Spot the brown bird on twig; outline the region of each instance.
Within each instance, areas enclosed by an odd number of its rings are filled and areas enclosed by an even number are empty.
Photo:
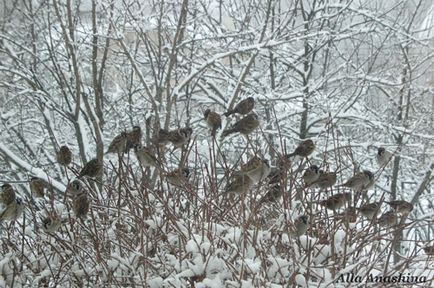
[[[216,133],[216,131],[222,127],[221,120],[221,116],[217,113],[208,109],[206,109],[204,113],[204,118],[208,126],[211,130],[211,136],[214,137],[215,137]]]
[[[344,206],[346,202],[352,201],[351,200],[351,193],[340,193],[333,195],[328,198],[327,199],[320,202],[320,204],[328,209],[332,210],[336,210]]]
[[[0,203],[5,204],[3,205],[8,205],[14,202],[16,198],[16,193],[12,186],[10,184],[6,183],[2,185],[2,190],[0,196]]]
[[[119,155],[123,153],[126,149],[127,139],[127,133],[125,132],[121,132],[121,134],[117,135],[112,141],[109,146],[107,152],[106,150],[105,154],[112,153],[118,153]]]
[[[386,201],[384,202],[390,205],[396,213],[403,214],[409,214],[413,209],[413,204],[412,204],[409,202],[402,200],[395,200],[390,202]]]
[[[68,166],[71,163],[72,159],[72,153],[68,147],[68,146],[65,145],[60,147],[56,154],[56,159],[59,164],[64,166]]]
[[[375,218],[381,207],[381,203],[379,202],[375,202],[371,203],[368,203],[363,205],[359,208],[356,209],[365,217],[371,220]]]
[[[255,113],[251,113],[246,116],[238,121],[230,128],[223,131],[221,135],[222,138],[234,133],[238,133],[238,132],[246,136],[252,133],[260,125],[258,117]]]
[[[32,193],[33,197],[41,198],[44,197],[45,184],[43,180],[37,177],[32,177],[29,184],[30,185],[30,189]]]
[[[236,105],[234,109],[230,110],[228,110],[225,114],[224,112],[224,116],[228,117],[229,116],[236,113],[243,115],[247,114],[253,110],[255,103],[255,101],[253,97],[249,97],[241,101]]]
[[[134,148],[135,146],[140,144],[141,143],[142,133],[140,126],[133,126],[133,129],[127,133],[127,138],[125,152],[124,150],[125,153]]]
[[[79,173],[78,179],[79,178],[86,176],[92,178],[97,177],[102,172],[103,168],[103,165],[96,157],[85,164]]]
[[[313,153],[315,146],[314,142],[310,139],[307,139],[298,145],[294,151],[294,152],[291,153],[286,155],[287,159],[288,158],[295,156],[306,157]]]

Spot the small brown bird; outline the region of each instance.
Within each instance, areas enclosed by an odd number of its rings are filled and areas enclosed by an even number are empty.
[[[135,146],[140,144],[141,143],[142,133],[140,126],[133,126],[133,129],[127,133],[127,137],[125,153],[134,148]]]
[[[298,237],[299,237],[305,234],[307,231],[309,224],[308,218],[306,215],[302,215],[297,218],[294,221],[293,233]]]
[[[257,183],[263,179],[265,179],[270,173],[271,169],[269,163],[267,159],[263,159],[257,156],[252,157],[247,163],[241,165],[240,171],[246,175],[251,178],[251,180],[255,183]]]
[[[98,161],[98,159],[94,158],[85,164],[81,170],[78,177],[79,178],[86,176],[92,178],[99,176],[103,169],[103,165],[102,162]]]
[[[60,227],[62,223],[62,220],[58,217],[54,215],[50,215],[42,219],[42,227],[45,232],[49,233],[53,233],[57,231]]]
[[[319,171],[319,167],[316,165],[311,165],[310,167],[306,169],[303,175],[303,180],[306,186],[308,186],[312,185],[313,182],[317,181],[320,175]]]
[[[384,149],[386,148],[380,147],[379,147],[377,152],[376,159],[379,166],[382,167],[386,166],[390,161],[393,155],[388,151]]]
[[[72,205],[73,211],[76,217],[79,218],[86,218],[89,211],[90,205],[89,199],[88,198],[87,193],[84,189],[80,189],[75,195],[73,199]]]
[[[156,157],[153,149],[149,147],[145,147],[140,144],[139,144],[134,147],[135,154],[140,164],[144,167],[148,167],[150,166],[157,167],[158,161]]]
[[[3,221],[14,221],[16,220],[23,214],[24,210],[24,204],[22,200],[23,199],[16,197],[13,202],[8,204],[4,210],[0,212],[0,223]]]
[[[389,202],[385,201],[385,203],[389,204],[393,209],[396,213],[403,214],[409,214],[413,209],[413,204],[412,204],[409,202],[402,200],[395,200]]]
[[[121,154],[126,150],[127,140],[128,136],[126,132],[121,132],[121,134],[117,135],[112,141],[109,146],[107,152],[106,150],[105,154],[112,153],[116,153]]]
[[[72,153],[68,147],[68,146],[65,145],[60,147],[56,154],[56,159],[59,164],[64,166],[68,166],[71,163],[72,159]]]
[[[340,220],[346,223],[354,223],[357,221],[357,217],[356,208],[354,207],[347,207],[343,212],[336,215],[336,219]]]
[[[429,246],[423,247],[424,252],[428,255],[434,255],[434,244],[433,246]]]
[[[255,103],[255,101],[253,97],[249,97],[241,101],[236,105],[234,109],[230,110],[228,110],[225,114],[224,112],[224,116],[228,117],[229,116],[236,113],[243,115],[247,114],[253,110]]]
[[[313,153],[315,146],[314,142],[310,139],[307,139],[298,145],[293,153],[287,154],[286,157],[289,158],[295,156],[306,157]]]
[[[368,170],[364,170],[364,171],[356,173],[354,176],[349,179],[343,184],[340,186],[344,186],[354,190],[355,191],[361,191],[367,189],[367,187],[371,186],[371,181],[375,180],[374,179],[374,174]]]
[[[230,178],[228,183],[225,188],[225,193],[230,194],[237,194],[235,195],[241,194],[245,194],[250,190],[253,185],[253,181],[247,176],[240,172],[235,172]]]
[[[33,197],[38,198],[42,198],[44,197],[45,183],[43,180],[37,177],[32,177],[30,181],[30,189],[33,196]]]
[[[2,191],[0,195],[0,203],[5,204],[3,205],[8,205],[14,202],[16,198],[16,193],[12,186],[10,184],[6,183],[2,185]]]
[[[334,195],[333,195],[328,198],[327,199],[320,202],[320,204],[328,209],[332,210],[336,210],[344,206],[347,201],[351,201],[351,193],[339,193]]]
[[[381,226],[386,227],[390,227],[396,225],[397,220],[397,216],[395,212],[393,211],[388,211],[380,216],[377,220],[377,223]]]
[[[365,217],[371,220],[375,218],[381,207],[381,203],[379,202],[375,202],[371,203],[368,203],[363,205],[359,208],[356,209]]]
[[[215,137],[216,133],[216,131],[222,127],[221,120],[221,116],[217,113],[208,109],[206,109],[204,113],[204,118],[208,126],[211,130],[211,136],[214,137]]]
[[[312,182],[309,186],[312,187],[318,187],[321,189],[326,189],[333,186],[336,182],[337,178],[337,176],[335,172],[324,172],[321,170],[320,169],[318,179]]]
[[[238,121],[229,129],[223,131],[221,135],[222,139],[223,138],[231,134],[239,132],[240,133],[246,136],[252,133],[260,125],[258,117],[255,113],[251,113],[246,116]]]
[[[283,190],[281,188],[279,184],[273,184],[275,185],[270,185],[269,188],[268,192],[261,198],[260,203],[275,202],[276,202],[281,198],[283,194]]]
[[[165,177],[168,183],[172,184],[171,185],[179,187],[184,185],[187,184],[190,176],[190,172],[189,168],[180,168],[167,173],[166,173]]]
[[[188,127],[184,128],[182,128],[174,130],[168,131],[164,129],[160,129],[157,136],[156,143],[163,146],[169,143],[173,144],[174,148],[173,150],[180,148],[189,141],[191,137],[193,132],[192,128]]]
[[[82,181],[75,179],[67,185],[65,193],[68,196],[73,198],[82,191],[83,187]]]

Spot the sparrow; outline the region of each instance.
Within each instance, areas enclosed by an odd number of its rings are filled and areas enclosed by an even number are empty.
[[[167,182],[174,186],[181,186],[185,185],[188,181],[190,174],[190,172],[189,168],[180,168],[182,169],[177,169],[172,171],[165,174],[165,179],[166,177]]]
[[[84,189],[79,189],[74,196],[72,203],[72,208],[74,213],[77,218],[86,218],[89,211],[90,205],[87,193]]]
[[[127,133],[127,138],[125,152],[124,150],[125,153],[132,149],[137,145],[141,143],[142,133],[140,126],[133,126],[133,129]]]
[[[434,246],[427,246],[423,248],[424,252],[428,255],[434,255]]]
[[[314,142],[310,139],[307,139],[298,145],[293,153],[287,154],[286,157],[289,158],[295,156],[306,157],[313,153],[315,146]]]
[[[78,179],[79,178],[86,176],[92,178],[96,177],[97,176],[102,172],[103,168],[103,165],[96,157],[85,164],[79,173]]]
[[[0,212],[0,222],[5,221],[14,221],[18,219],[23,213],[24,209],[24,204],[21,198],[16,198],[13,202],[8,204],[3,211]]]
[[[397,221],[397,216],[395,212],[393,211],[388,211],[380,216],[377,220],[377,223],[381,226],[386,227],[390,227],[395,225]]]
[[[2,185],[2,191],[0,195],[0,203],[5,204],[3,205],[8,205],[14,202],[16,198],[16,193],[12,186],[9,184],[7,183]]]
[[[228,129],[223,131],[221,135],[222,139],[228,135],[239,132],[240,133],[246,136],[253,132],[256,128],[258,128],[260,124],[258,118],[258,117],[255,113],[251,113],[246,116],[235,123],[232,127]]]
[[[127,141],[128,136],[126,132],[121,132],[121,134],[117,135],[112,141],[109,146],[107,152],[106,150],[105,154],[114,153],[122,154],[126,149]]]
[[[343,212],[336,215],[336,218],[343,221],[347,223],[355,223],[357,220],[357,216],[356,209],[358,208],[352,207],[347,207]]]
[[[206,109],[204,113],[204,118],[208,126],[211,130],[211,136],[214,137],[215,137],[216,133],[216,131],[222,127],[221,120],[221,116],[216,112],[209,110],[211,109]]]
[[[242,165],[241,166],[240,171],[249,177],[250,177],[253,182],[256,183],[265,178],[270,174],[271,169],[268,161],[269,160],[260,158],[260,157],[255,156],[246,163]]]
[[[32,177],[30,181],[30,189],[33,196],[34,197],[38,198],[42,198],[44,197],[45,183],[43,180],[37,177]]]
[[[371,187],[371,181],[375,180],[374,179],[374,174],[368,170],[364,170],[364,171],[356,173],[354,176],[347,180],[344,184],[343,184],[339,186],[344,186],[354,190],[357,191],[361,191],[367,189],[370,185]]]
[[[392,153],[386,150],[382,147],[379,147],[377,151],[376,159],[379,166],[382,167],[386,166],[390,161],[393,155],[392,154]]]
[[[403,214],[409,214],[413,209],[413,204],[403,200],[395,200],[389,202],[385,201],[385,203],[389,204],[393,209],[396,213]]]
[[[236,105],[234,109],[230,110],[228,110],[225,114],[224,112],[224,116],[228,117],[229,116],[236,113],[243,115],[247,114],[253,110],[255,103],[255,101],[253,97],[249,97],[241,101]]]
[[[72,153],[68,147],[69,146],[61,146],[57,152],[56,155],[56,159],[59,164],[64,166],[68,166],[71,163],[72,159]]]
[[[293,231],[296,236],[299,237],[305,234],[307,231],[309,223],[308,218],[306,215],[302,215],[300,216],[294,220],[294,224]]]
[[[65,193],[66,195],[74,198],[77,195],[83,190],[83,183],[79,180],[75,179],[67,185]]]
[[[229,180],[229,181],[225,188],[225,192],[228,194],[244,194],[248,192],[251,188],[253,186],[253,182],[250,177],[247,176],[240,172],[237,172],[233,174]]]
[[[374,203],[369,203],[365,204],[358,208],[356,208],[363,216],[371,220],[374,219],[378,212],[381,207],[381,202],[372,202]]]
[[[333,195],[328,198],[325,200],[320,201],[320,204],[328,209],[332,210],[336,210],[344,206],[347,201],[351,201],[351,193],[339,193],[334,195]]]
[[[318,179],[320,175],[319,171],[319,167],[316,165],[311,165],[310,167],[306,169],[303,175],[303,180],[306,186],[309,186]]]
[[[52,215],[51,215],[42,219],[42,227],[45,232],[49,233],[53,233],[57,231],[60,227],[62,223],[62,221],[59,217]]]
[[[157,143],[164,146],[165,145],[169,143],[172,143],[174,147],[174,150],[181,147],[189,141],[191,137],[193,130],[189,127],[185,127],[187,128],[182,128],[174,130],[168,131],[164,129],[160,129],[157,136]]]
[[[336,183],[337,177],[336,173],[334,172],[324,172],[321,170],[319,170],[319,174],[318,179],[314,181],[309,185],[308,186],[314,187],[318,187],[321,189],[325,189],[331,187]]]
[[[260,203],[272,202],[276,202],[282,197],[283,193],[283,192],[279,184],[269,185],[269,191],[261,198]]]
[[[152,166],[156,167],[158,162],[158,161],[152,148],[148,147],[145,147],[140,144],[136,144],[134,148],[135,154],[140,164],[144,167]]]

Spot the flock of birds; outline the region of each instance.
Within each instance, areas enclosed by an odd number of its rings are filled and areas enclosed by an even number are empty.
[[[360,215],[383,227],[391,227],[397,225],[398,215],[408,215],[413,209],[413,205],[405,200],[383,201],[368,203],[364,203],[359,207],[355,207],[358,202],[357,196],[364,194],[375,185],[375,175],[370,171],[364,170],[357,173],[339,186],[345,187],[355,192],[354,206],[351,206],[352,193],[348,192],[338,193],[318,202],[318,204],[336,213],[345,206],[350,206],[336,216],[349,222],[356,222],[357,216]],[[283,194],[281,187],[289,161],[295,157],[302,158],[308,158],[315,149],[315,144],[310,138],[300,143],[292,153],[280,156],[275,167],[271,167],[268,160],[258,156],[254,156],[246,163],[241,165],[239,170],[232,173],[225,188],[225,195],[239,195],[248,193],[254,185],[262,181],[267,181],[268,193],[262,198],[261,202],[276,202]],[[173,144],[173,150],[182,148],[190,141],[193,131],[190,127],[171,130],[159,129],[150,146],[143,146],[141,142],[142,134],[140,126],[134,126],[131,131],[125,131],[115,137],[110,144],[106,153],[117,153],[119,157],[133,149],[138,161],[142,167],[154,167],[160,170],[162,165],[158,151],[168,144]],[[77,178],[70,182],[67,186],[66,192],[72,199],[71,206],[76,218],[85,218],[90,208],[90,201],[81,178],[95,178],[101,175],[103,168],[103,163],[95,157],[86,163],[77,174]],[[223,114],[227,117],[238,113],[242,118],[236,121],[232,126],[221,133],[222,138],[235,133],[239,133],[247,137],[260,126],[259,118],[253,111],[256,102],[252,96],[241,101],[232,109]],[[13,187],[9,183],[4,183],[0,195],[0,204],[4,208],[0,210],[0,221],[15,221],[22,215],[25,207],[22,199],[17,196]],[[335,186],[337,181],[337,173],[332,171],[323,171],[316,165],[310,165],[302,175],[304,188],[317,188],[323,191]],[[182,167],[164,174],[166,181],[174,186],[181,187],[188,183],[190,171],[187,167]],[[204,113],[204,118],[211,132],[212,138],[216,137],[217,130],[222,129],[222,119],[219,113],[207,109]],[[44,191],[47,187],[46,183],[38,177],[32,177],[29,183],[32,196],[36,198],[44,197]],[[58,230],[63,221],[59,216],[50,215],[42,220],[42,228],[48,232],[54,232]],[[56,153],[56,160],[60,165],[69,166],[72,161],[72,151],[66,146],[62,146]],[[294,231],[297,236],[305,234],[309,226],[308,216],[302,215],[294,220]],[[380,167],[385,167],[394,155],[381,146],[377,151],[376,160]],[[377,217],[383,202],[388,204],[392,209]],[[434,255],[434,246],[424,247],[425,252],[430,255]]]

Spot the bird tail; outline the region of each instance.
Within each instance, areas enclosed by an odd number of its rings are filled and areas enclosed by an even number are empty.
[[[235,130],[233,129],[226,129],[228,130],[224,130],[221,135],[221,138],[223,138],[233,133],[235,133]]]

